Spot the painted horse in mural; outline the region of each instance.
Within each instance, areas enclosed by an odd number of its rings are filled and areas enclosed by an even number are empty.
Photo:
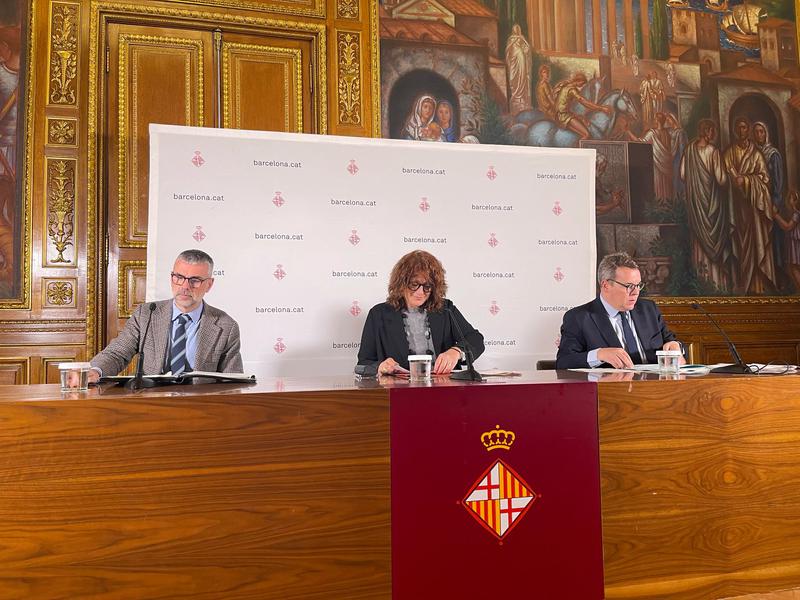
[[[595,78],[589,81],[580,92],[582,96],[604,106],[611,106],[610,114],[602,111],[588,110],[578,103],[573,110],[574,114],[581,116],[587,121],[590,139],[610,139],[619,118],[635,121],[639,116],[629,93],[625,89],[614,90],[604,95],[597,101],[601,94],[601,81]],[[577,133],[561,127],[554,121],[538,111],[529,111],[529,115],[522,115],[511,129],[511,136],[516,142],[524,145],[546,147],[577,147],[581,137]]]
[[[609,106],[613,109],[610,114],[602,111],[591,110],[586,112],[585,117],[588,124],[590,139],[601,140],[610,138],[618,119],[622,117],[632,121],[638,118],[637,110],[628,92],[623,89],[611,91],[598,103],[602,106]],[[577,147],[580,140],[579,134],[561,127],[551,119],[545,119],[532,124],[528,130],[527,145],[533,146],[556,147]]]

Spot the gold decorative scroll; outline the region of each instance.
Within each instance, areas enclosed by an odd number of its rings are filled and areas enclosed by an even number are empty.
[[[340,124],[360,125],[362,121],[361,109],[362,107],[361,90],[360,34],[356,32],[337,32],[337,91],[338,95],[337,104]]]
[[[337,0],[337,16],[338,18],[359,20],[359,0]]]
[[[73,4],[53,3],[51,14],[50,56],[49,63],[50,70],[49,77],[49,101],[54,104],[76,105],[77,54],[78,42],[78,15],[79,5]]]
[[[48,134],[47,143],[51,145],[76,146],[77,136],[77,120],[68,118],[53,118],[47,117],[47,130]]]
[[[49,263],[64,263],[71,264],[73,260],[66,258],[64,254],[70,246],[74,246],[75,185],[75,177],[76,161],[72,159],[53,159],[47,158],[47,230],[49,241],[57,253],[55,259],[49,260],[50,252],[47,253]]]

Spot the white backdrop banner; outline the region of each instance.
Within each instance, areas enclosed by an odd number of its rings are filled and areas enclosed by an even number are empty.
[[[150,125],[151,149],[147,278],[147,301],[170,297],[169,275],[176,254],[192,246],[208,252],[215,261],[215,283],[205,300],[234,316],[240,324],[245,370],[264,377],[352,373],[367,310],[385,299],[390,269],[401,256],[414,249],[425,249],[439,258],[447,271],[448,293],[470,323],[485,335],[486,351],[477,362],[478,368],[532,369],[537,359],[554,358],[563,312],[594,297],[596,256],[594,202],[595,150],[558,150],[523,147],[436,143]]]

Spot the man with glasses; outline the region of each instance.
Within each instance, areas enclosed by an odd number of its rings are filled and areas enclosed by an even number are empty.
[[[609,366],[616,368],[629,368],[636,364],[657,363],[656,350],[682,350],[681,344],[667,327],[658,307],[652,301],[639,298],[643,287],[639,267],[627,253],[621,252],[605,256],[599,264],[597,275],[600,291],[599,296],[591,302],[571,309],[564,315],[556,364],[558,369]]]
[[[185,250],[176,258],[171,274],[172,299],[140,305],[115,339],[91,360],[92,369],[89,374],[89,382],[96,382],[102,375],[115,375],[124,369],[139,350],[144,352],[143,374],[150,375],[171,372],[176,375],[187,371],[200,371],[226,373],[242,373],[243,367],[240,351],[240,337],[238,323],[224,312],[204,302],[203,298],[213,285],[213,259],[202,250]]]

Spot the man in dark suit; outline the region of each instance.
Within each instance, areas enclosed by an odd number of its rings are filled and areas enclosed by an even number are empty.
[[[242,373],[243,367],[240,351],[240,337],[238,323],[223,311],[204,302],[203,298],[213,285],[213,261],[207,253],[199,250],[186,250],[177,257],[170,276],[173,299],[141,304],[114,340],[91,360],[92,369],[89,374],[89,382],[95,382],[103,375],[115,375],[124,369],[140,349],[144,352],[143,374],[150,375],[171,372],[175,374],[191,371]],[[150,326],[145,339],[143,339],[148,321]]]
[[[639,298],[643,285],[639,267],[626,252],[607,255],[600,263],[597,275],[601,294],[591,302],[571,309],[564,315],[556,364],[558,369],[609,366],[616,368],[628,368],[640,363],[657,363],[656,350],[682,350],[682,346],[667,326],[658,308],[652,301]]]

